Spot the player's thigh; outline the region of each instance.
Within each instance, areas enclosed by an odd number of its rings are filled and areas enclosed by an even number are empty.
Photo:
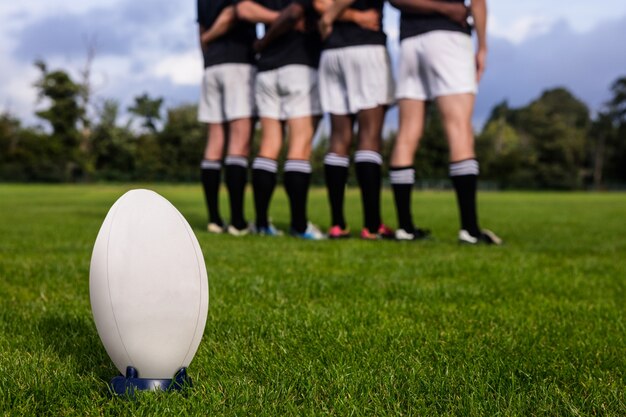
[[[329,152],[342,156],[348,156],[352,139],[353,133],[354,119],[352,115],[330,114],[331,126],[331,131],[329,147]]]
[[[358,129],[358,150],[369,150],[377,152],[380,152],[380,150],[382,139],[382,131],[386,110],[385,106],[376,106],[376,107],[359,111],[357,115]]]
[[[474,147],[474,136],[471,118],[473,113],[475,98],[474,94],[469,93],[467,94],[460,94],[441,96],[436,99],[437,105],[441,114],[443,126],[446,134],[450,150],[450,159],[453,161],[475,158]]]
[[[399,127],[391,157],[391,162],[392,166],[408,166],[413,164],[415,152],[416,152],[421,138],[423,134],[425,114],[425,102],[420,100],[402,99],[398,101],[399,113]]]
[[[207,141],[204,153],[204,159],[211,160],[221,160],[223,156],[225,141],[225,136],[224,125],[221,123],[209,123],[207,130]]]
[[[281,121],[273,118],[261,117],[261,141],[258,156],[276,160],[278,157],[282,146],[283,130],[283,125]]]
[[[312,142],[320,117],[311,115],[312,116],[305,116],[287,120],[288,136],[288,145],[289,147],[287,157],[289,159],[299,159],[308,160],[311,154]]]
[[[249,118],[242,118],[240,119],[232,120],[228,122],[228,155],[248,156],[249,152],[253,126],[253,119]]]

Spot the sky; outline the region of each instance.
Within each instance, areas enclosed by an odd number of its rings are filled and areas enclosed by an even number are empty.
[[[61,69],[68,71],[77,81],[86,62],[89,45],[95,48],[91,80],[94,90],[94,111],[106,99],[118,99],[123,110],[132,104],[133,98],[146,92],[152,96],[165,98],[165,107],[197,102],[202,66],[197,40],[196,3],[189,1],[148,0],[141,2],[126,0],[22,0],[0,2],[0,112],[10,112],[28,125],[41,123],[33,113],[46,104],[38,101],[34,85],[40,74],[33,64],[36,59],[44,60],[50,70]],[[626,40],[626,0],[604,0],[593,2],[586,0],[493,0],[489,2],[489,55],[487,71],[479,90],[474,121],[478,126],[485,121],[494,105],[506,99],[512,107],[523,106],[536,98],[546,89],[564,86],[589,105],[592,112],[600,110],[610,96],[609,86],[617,77],[626,76],[626,54],[622,51]],[[397,54],[398,12],[386,6],[384,26],[389,38],[389,48],[393,59]]]

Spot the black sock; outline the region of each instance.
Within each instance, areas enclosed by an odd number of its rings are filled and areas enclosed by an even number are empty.
[[[415,169],[411,166],[406,167],[390,167],[390,181],[392,185],[393,192],[398,221],[398,227],[409,233],[413,233],[415,229],[412,219],[411,208],[411,195],[414,185]]]
[[[325,179],[331,211],[331,218],[332,226],[338,225],[343,229],[347,228],[343,212],[345,190],[348,176],[349,158],[346,156],[340,156],[334,153],[330,153],[325,156],[324,162],[325,174]]]
[[[236,228],[240,230],[245,229],[247,225],[244,215],[244,195],[247,178],[247,158],[240,156],[227,156],[225,160],[226,170],[226,183],[229,193],[231,220],[231,224]]]
[[[256,217],[256,224],[257,228],[267,228],[269,225],[269,218],[268,214],[271,198],[276,185],[277,161],[268,158],[256,157],[252,166],[252,179]]]
[[[477,180],[479,172],[479,163],[474,159],[450,163],[450,176],[454,186],[456,193],[460,216],[461,224],[461,228],[467,231],[473,236],[480,236],[480,230],[477,219],[476,200]]]
[[[221,172],[221,162],[212,160],[203,160],[201,164],[201,178],[208,214],[209,222],[223,226],[223,222],[219,212],[219,192]]]
[[[379,153],[372,151],[357,151],[355,155],[355,163],[357,178],[361,192],[364,220],[364,226],[368,229],[370,233],[376,233],[381,225],[380,207],[381,173],[382,158]]]
[[[284,184],[290,202],[291,216],[291,229],[298,233],[305,233],[307,226],[307,199],[311,174],[311,166],[309,161],[301,160],[288,160],[285,165],[284,176]]]

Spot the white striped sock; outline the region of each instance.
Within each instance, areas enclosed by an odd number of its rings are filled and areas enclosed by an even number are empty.
[[[268,158],[258,157],[253,160],[252,168],[254,169],[266,171],[272,173],[277,173],[277,161]]]
[[[390,170],[390,180],[391,184],[408,184],[412,185],[415,181],[415,170],[412,168],[405,169],[395,170]]]
[[[284,172],[298,172],[308,174],[312,173],[312,169],[309,161],[303,160],[287,160],[284,167]]]
[[[473,159],[470,159],[458,162],[450,163],[449,168],[449,176],[452,177],[456,176],[475,175],[479,175],[479,164],[477,160]]]
[[[360,150],[355,153],[355,163],[373,163],[378,165],[382,165],[382,156],[378,152],[366,150]]]
[[[240,156],[227,156],[225,159],[225,165],[235,165],[240,166],[246,168],[248,167],[248,162],[246,157]]]
[[[327,165],[341,167],[349,167],[349,158],[346,156],[340,156],[334,153],[327,153],[324,159],[324,164]]]
[[[208,160],[206,159],[201,162],[201,169],[220,170],[221,168],[221,162],[218,160]]]

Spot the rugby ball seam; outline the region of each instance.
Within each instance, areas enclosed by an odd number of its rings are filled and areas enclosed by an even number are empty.
[[[115,311],[113,308],[112,294],[109,277],[109,250],[110,238],[113,228],[119,205],[117,205],[113,214],[110,225],[107,235],[106,258],[106,279],[108,291],[108,295],[109,305],[114,322],[118,337],[126,355],[128,362],[127,366],[133,366],[133,361],[127,349],[123,339],[121,333]]]

